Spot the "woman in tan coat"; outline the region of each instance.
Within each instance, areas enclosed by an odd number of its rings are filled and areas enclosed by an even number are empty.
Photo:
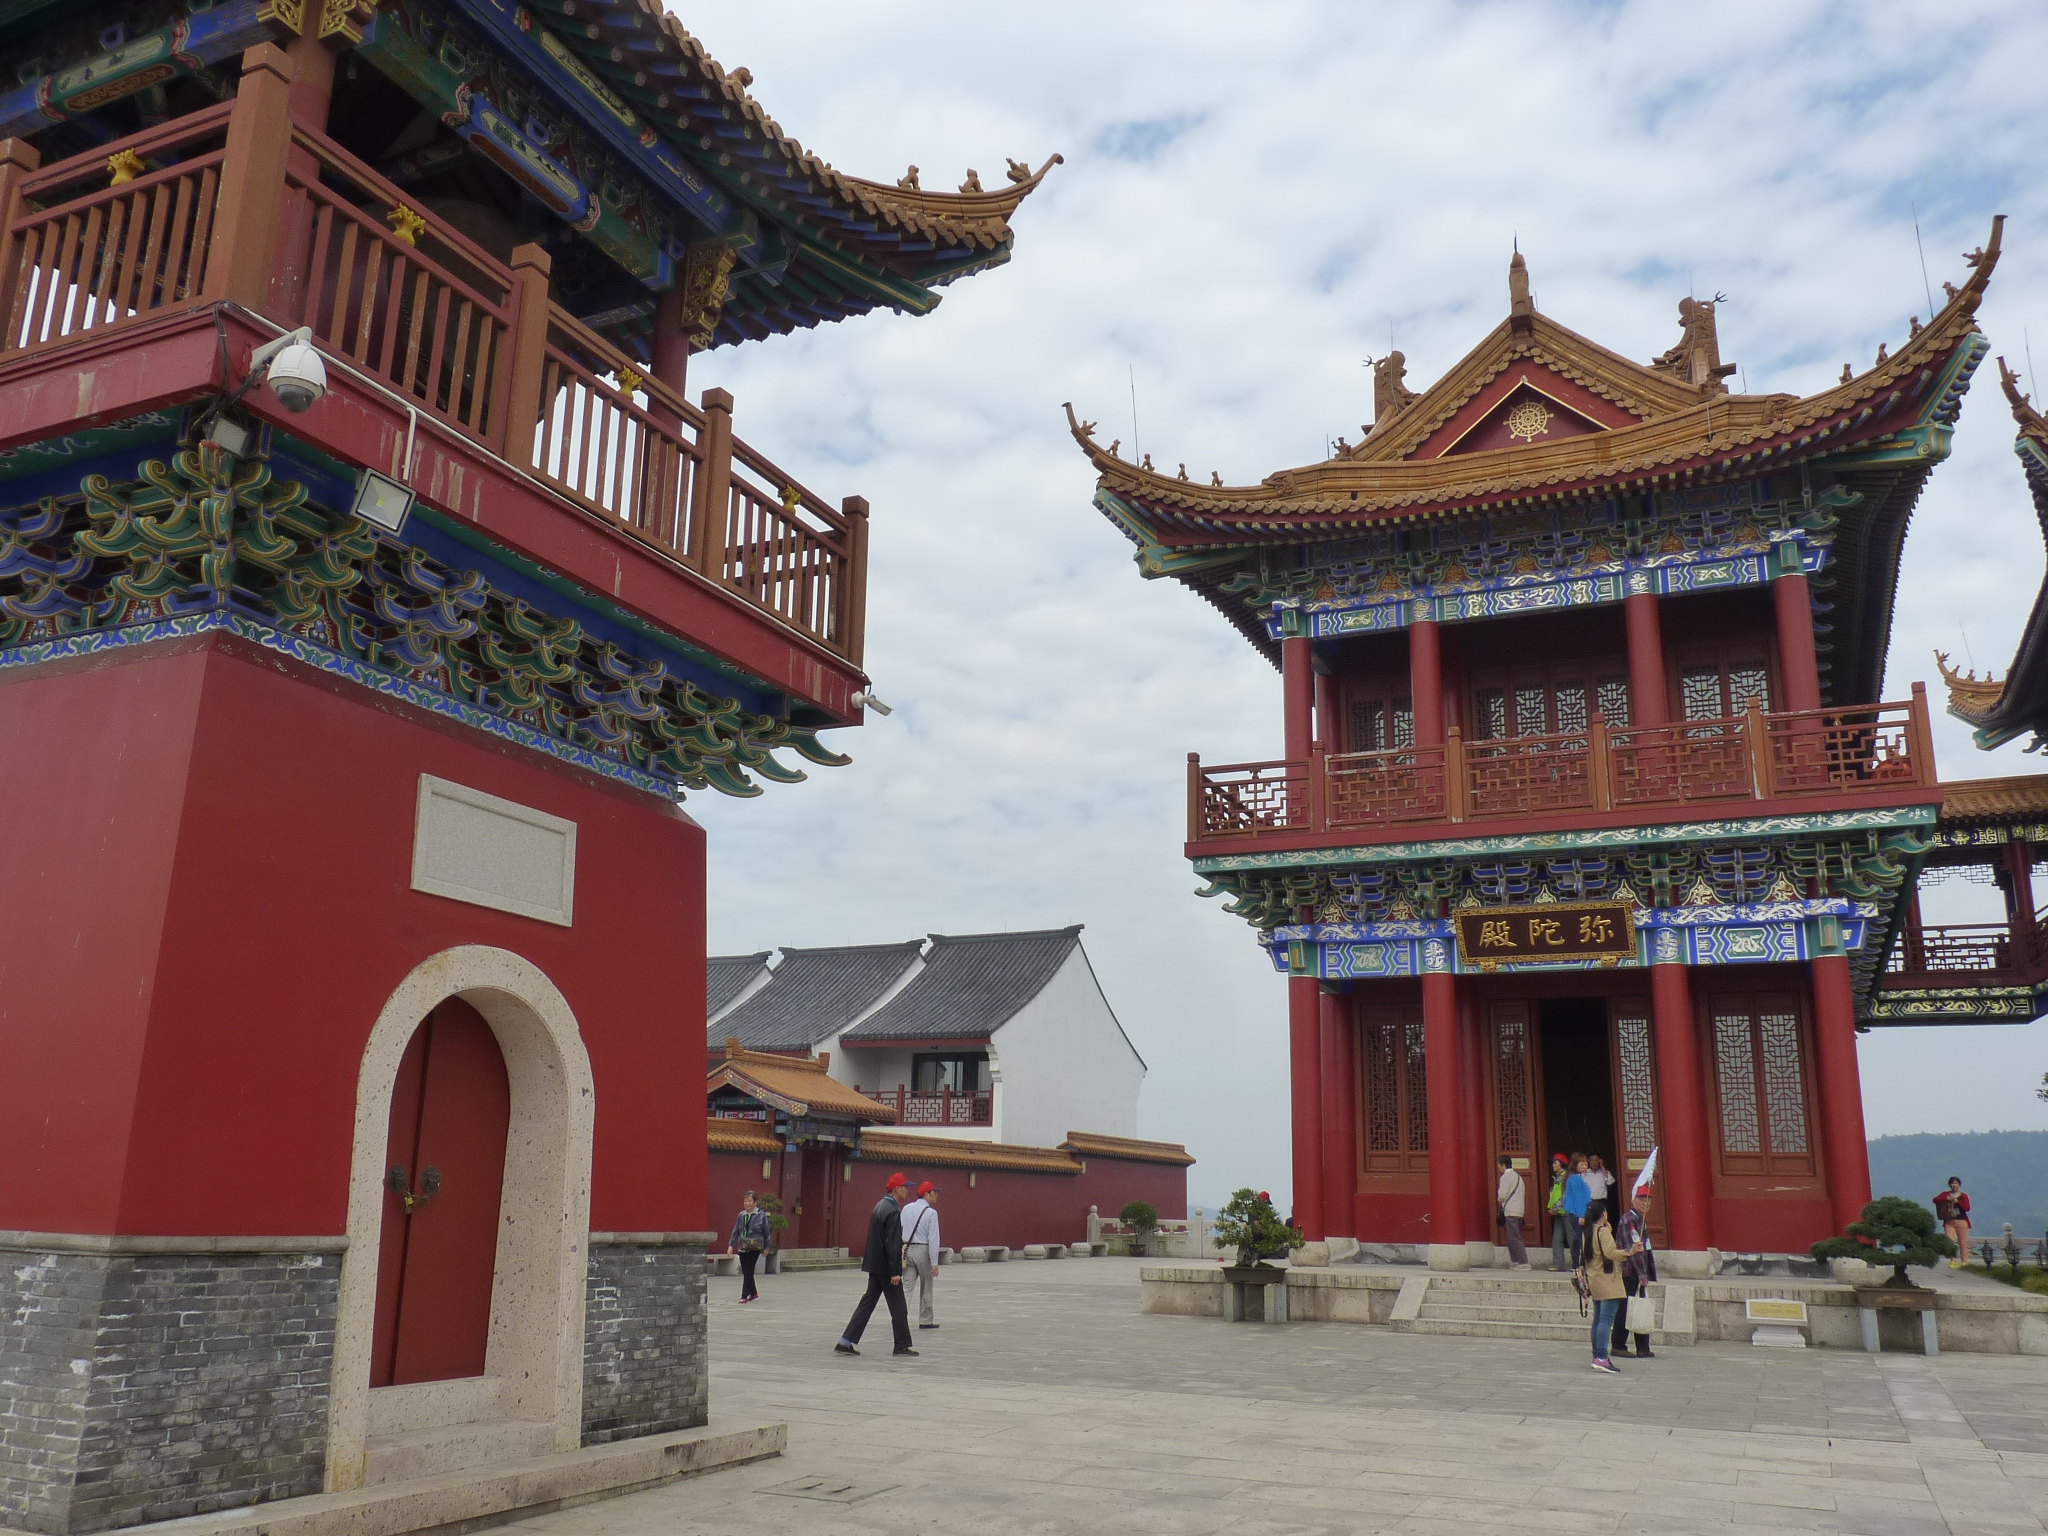
[[[1583,1251],[1583,1275],[1589,1298],[1593,1304],[1591,1339],[1593,1369],[1606,1373],[1620,1374],[1608,1355],[1616,1317],[1626,1297],[1624,1261],[1632,1250],[1624,1250],[1615,1239],[1611,1215],[1603,1205],[1595,1205],[1589,1213]]]

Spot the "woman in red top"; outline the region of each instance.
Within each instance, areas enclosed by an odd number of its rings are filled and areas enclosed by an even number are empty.
[[[1947,1182],[1947,1187],[1936,1195],[1933,1201],[1935,1212],[1948,1236],[1958,1245],[1958,1255],[1950,1261],[1950,1268],[1962,1268],[1969,1258],[1968,1244],[1971,1225],[1970,1217],[1971,1205],[1970,1197],[1963,1191],[1960,1177],[1951,1177]]]

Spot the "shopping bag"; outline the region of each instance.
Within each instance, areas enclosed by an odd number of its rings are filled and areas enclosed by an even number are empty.
[[[1626,1310],[1626,1330],[1632,1334],[1649,1335],[1655,1331],[1656,1321],[1655,1305],[1651,1298],[1643,1295],[1636,1295],[1628,1299]]]

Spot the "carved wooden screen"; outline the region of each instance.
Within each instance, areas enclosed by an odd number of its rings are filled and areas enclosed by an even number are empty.
[[[1721,1169],[1724,1174],[1810,1174],[1815,1171],[1804,1032],[1795,1000],[1786,994],[1713,999],[1710,1011]]]
[[[1493,1001],[1489,1009],[1492,1054],[1493,1153],[1528,1159],[1531,1170],[1537,1166],[1533,1102],[1532,1042],[1533,1022],[1531,1006],[1526,1001]]]
[[[1362,1007],[1359,1012],[1363,1114],[1362,1139],[1366,1172],[1396,1172],[1427,1169],[1428,1142],[1427,1077],[1423,1046],[1423,1023],[1420,1005]]]
[[[1343,750],[1352,753],[1395,750],[1414,746],[1414,725],[1412,704],[1407,689],[1358,682],[1347,688],[1348,727]]]
[[[1650,1012],[1648,1001],[1637,999],[1615,999],[1612,1003],[1612,1045],[1617,1113],[1617,1138],[1624,1167],[1633,1168],[1658,1144]]]
[[[1626,676],[1595,666],[1568,668],[1564,675],[1555,675],[1551,669],[1491,670],[1476,678],[1472,696],[1471,735],[1476,739],[1496,739],[1551,735],[1576,735],[1588,729],[1590,711],[1598,709],[1612,726],[1626,727],[1631,715]]]

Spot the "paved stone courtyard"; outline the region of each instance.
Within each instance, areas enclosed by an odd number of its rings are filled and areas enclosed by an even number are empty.
[[[1298,1536],[1473,1532],[1844,1532],[1875,1536],[2043,1532],[2048,1513],[2048,1361],[2023,1357],[1769,1351],[1724,1343],[1669,1350],[1613,1379],[1591,1372],[1584,1345],[1401,1335],[1351,1324],[1295,1324],[1279,1329],[1137,1313],[1137,1264],[1099,1259],[951,1267],[941,1273],[940,1330],[918,1333],[919,1360],[893,1360],[881,1313],[856,1360],[829,1352],[862,1281],[849,1271],[764,1278],[760,1304],[738,1307],[736,1279],[710,1281],[714,1417],[789,1422],[787,1456],[521,1523],[548,1536],[694,1536],[699,1533],[1117,1532]],[[766,1491],[794,1483],[853,1502]]]

